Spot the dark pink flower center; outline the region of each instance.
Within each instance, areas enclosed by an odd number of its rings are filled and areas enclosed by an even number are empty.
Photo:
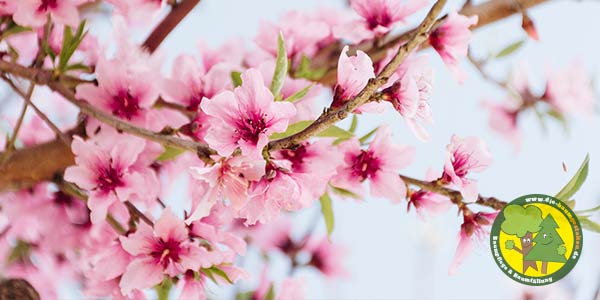
[[[438,28],[431,33],[429,37],[429,42],[432,47],[436,50],[439,51],[443,51],[445,47],[444,43],[442,42],[444,34],[445,31],[439,28]]]
[[[123,173],[115,169],[111,166],[100,169],[99,175],[97,179],[97,188],[105,192],[114,191],[118,187],[125,185],[122,179]]]
[[[379,26],[387,27],[392,23],[392,19],[391,18],[388,14],[384,12],[383,14],[374,15],[367,18],[366,20],[368,24],[369,30],[373,30]]]
[[[62,206],[69,207],[73,205],[74,198],[67,194],[61,191],[58,191],[54,193],[54,203],[60,206]]]
[[[357,156],[354,159],[352,167],[352,175],[360,178],[360,181],[364,181],[368,178],[372,178],[380,169],[381,161],[376,157],[375,157],[373,152],[369,151],[361,150],[361,153]]]
[[[313,252],[312,255],[309,265],[310,265],[316,268],[320,271],[324,273],[326,272],[326,260],[327,258],[323,256],[320,252],[316,251],[318,252]]]
[[[282,157],[292,163],[292,170],[295,172],[302,172],[304,168],[304,163],[303,165],[304,160],[310,156],[307,151],[306,145],[303,144],[293,150],[291,149],[282,150],[281,153]]]
[[[171,262],[180,262],[180,257],[183,251],[179,241],[177,241],[170,239],[168,241],[164,241],[160,238],[155,245],[153,250],[150,254],[155,260],[156,264],[160,264],[165,270]]]
[[[131,95],[131,93],[127,90],[121,90],[117,95],[113,96],[111,107],[112,113],[117,116],[130,120],[139,113],[140,108],[139,105],[139,99]]]
[[[193,94],[188,101],[188,104],[186,108],[191,111],[197,111],[199,107],[204,96],[204,95],[200,93],[198,94]]]
[[[244,119],[240,119],[236,125],[237,125],[236,133],[238,133],[240,139],[251,142],[255,145],[258,141],[260,135],[266,132],[267,126],[266,118],[266,114],[261,115],[257,114],[252,115],[254,116]]]
[[[38,11],[40,12],[44,12],[48,10],[49,9],[56,9],[58,5],[58,0],[42,0],[40,6],[38,7]]]
[[[471,155],[468,153],[460,152],[462,153],[456,152],[454,152],[453,157],[454,159],[452,163],[454,170],[454,171],[457,176],[462,178],[462,177],[466,176],[471,166],[470,161],[471,163]]]

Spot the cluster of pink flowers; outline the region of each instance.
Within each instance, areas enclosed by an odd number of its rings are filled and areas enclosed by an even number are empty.
[[[75,118],[75,108],[43,87],[38,87],[31,100],[52,107],[60,128],[66,130],[78,122],[70,147],[75,162],[50,182],[0,196],[1,274],[27,278],[45,299],[58,299],[58,279],[79,282],[85,297],[111,297],[115,299],[146,299],[148,288],[167,289],[172,286],[180,299],[206,299],[209,282],[225,286],[253,276],[237,260],[249,250],[267,257],[274,251],[289,258],[291,268],[309,267],[330,279],[348,275],[341,260],[345,250],[325,236],[309,233],[298,239],[291,234],[290,212],[315,208],[320,199],[364,198],[367,194],[415,209],[420,217],[446,210],[453,203],[449,197],[424,189],[415,190],[398,175],[416,159],[415,147],[396,143],[390,126],[377,127],[373,136],[358,137],[353,129],[334,127],[285,149],[268,147],[270,143],[298,132],[327,112],[344,109],[392,59],[398,48],[389,51],[384,59],[374,63],[366,51],[356,50],[360,43],[378,43],[398,25],[429,4],[427,0],[351,0],[351,8],[357,15],[289,12],[276,24],[264,22],[254,40],[257,48],[247,48],[235,40],[213,50],[201,44],[198,53],[175,56],[170,74],[163,74],[164,58],[129,41],[129,25],[148,25],[175,1],[159,0],[105,0],[112,8],[114,32],[107,45],[89,31],[70,53],[67,68],[57,69],[57,56],[62,58],[75,30],[92,10],[81,8],[101,1],[75,0],[0,0],[0,15],[13,20],[0,26],[20,26],[22,31],[0,41],[0,47],[21,54],[13,61],[29,66],[40,56],[42,66],[72,81],[73,103],[85,103],[100,113]],[[412,53],[369,101],[351,112],[355,117],[368,113],[398,112],[419,141],[432,140],[423,124],[433,124],[430,100],[433,90],[433,75],[427,55]],[[425,183],[459,191],[465,203],[477,201],[479,194],[473,174],[484,171],[491,163],[491,153],[481,138],[452,136],[445,159],[436,172],[428,172]],[[461,83],[466,78],[457,65],[466,54],[476,16],[466,17],[453,12],[433,31],[428,41]],[[548,85],[541,99],[557,111],[567,113],[590,111],[593,99],[579,70],[549,75]],[[471,247],[471,242],[484,235],[495,214],[464,209],[454,269]],[[276,293],[275,299],[303,299],[307,283],[296,275],[278,281],[274,288],[266,266],[257,288],[250,291],[255,299],[263,299],[269,293]],[[340,49],[336,82],[331,89],[317,83],[309,63],[322,49]],[[53,139],[56,135],[37,117],[26,118],[20,133],[18,145],[30,146]],[[495,129],[516,137],[516,111],[493,104]],[[208,150],[201,153],[183,152],[175,142],[158,143],[164,136],[195,145],[204,144]],[[138,129],[136,133],[102,120],[101,113]],[[282,60],[289,62],[282,78],[276,78]],[[282,38],[287,57],[281,58],[278,36]],[[526,86],[517,88],[522,97],[531,95]],[[321,104],[323,94],[329,96],[326,108]],[[154,136],[146,141],[138,135]]]
[[[567,116],[577,116],[588,120],[594,111],[595,99],[592,83],[588,77],[581,61],[576,61],[560,72],[548,70],[544,93],[538,93],[529,83],[526,72],[522,67],[515,70],[507,84],[511,90],[503,102],[499,103],[487,100],[483,102],[483,106],[490,114],[489,124],[491,129],[509,141],[518,152],[522,144],[522,135],[518,125],[518,119],[523,112],[533,109],[543,118],[549,117],[564,121]]]

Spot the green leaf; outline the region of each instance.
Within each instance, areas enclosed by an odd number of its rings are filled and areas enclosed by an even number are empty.
[[[270,89],[275,98],[279,100],[281,90],[284,84],[288,69],[288,60],[284,42],[283,35],[280,31],[278,38],[278,51],[277,55],[275,68],[273,76],[270,87]]]
[[[311,121],[305,120],[307,121],[300,121],[296,123],[289,125],[285,132],[279,133],[274,133],[270,136],[270,140],[275,140],[287,137],[292,135],[301,131],[307,127],[313,122]]]
[[[370,138],[372,136],[377,132],[378,128],[377,126],[376,128],[375,128],[360,138],[359,137],[359,141],[361,144],[365,144]]]
[[[588,154],[577,171],[571,179],[558,193],[555,197],[559,199],[564,202],[570,200],[573,195],[577,192],[587,178],[589,166],[589,154]]]
[[[185,152],[185,150],[177,148],[166,146],[165,145],[165,149],[163,153],[156,158],[156,160],[160,162],[172,160],[181,154]]]
[[[70,26],[65,26],[63,33],[63,41],[60,54],[59,55],[59,61],[58,70],[62,73],[66,71],[68,63],[72,56],[79,46],[86,34],[84,31],[85,23],[85,18],[79,25],[74,35]]]
[[[307,86],[301,90],[295,93],[284,99],[284,101],[292,102],[293,103],[305,97],[306,95],[313,86],[313,84]]]
[[[600,205],[589,209],[579,211],[575,211],[575,213],[579,215],[580,214],[592,213],[596,212],[600,210]]]
[[[218,284],[217,279],[216,281],[215,275],[223,279],[229,283],[229,284],[233,284],[233,282],[228,276],[225,272],[216,266],[213,266],[209,268],[201,268],[200,271],[208,277],[214,282]]]
[[[359,195],[349,190],[330,185],[331,189],[334,193],[339,195],[345,197],[351,198],[359,200],[363,198]]]
[[[168,300],[168,298],[172,285],[172,283],[170,279],[165,279],[162,283],[154,287],[157,293],[157,299],[160,300]]]
[[[321,204],[321,210],[325,223],[327,231],[328,238],[330,238],[334,228],[334,217],[332,205],[332,201],[328,193],[324,193],[319,199]]]
[[[29,27],[27,27],[21,26],[11,22],[6,29],[2,32],[0,36],[0,40],[2,40],[12,35],[24,32],[30,31],[33,30]]]
[[[75,63],[77,64],[72,64],[67,66],[65,70],[65,71],[78,70],[86,72],[91,72],[91,68],[88,66],[84,64],[80,63]]]
[[[600,224],[597,223],[591,220],[586,216],[579,216],[578,218],[580,223],[584,229],[598,233],[600,233]]]
[[[309,126],[313,122],[308,120],[300,121],[296,123],[289,125],[286,131],[282,133],[274,133],[270,136],[270,140],[275,140],[287,137],[297,133],[303,130]],[[331,126],[315,136],[322,137],[332,137],[344,139],[352,138],[355,135],[343,129],[336,126]]]
[[[349,139],[355,136],[350,132],[339,127],[334,125],[317,134],[317,136],[322,137],[333,137],[345,140]]]
[[[275,293],[274,286],[275,285],[271,284],[269,289],[264,299],[267,300],[274,300],[275,298]]]
[[[351,124],[349,129],[348,131],[354,134],[357,128],[358,122],[358,118],[356,114],[354,114],[352,118]]]
[[[306,56],[302,56],[301,60],[296,69],[294,73],[294,77],[299,78],[304,78],[312,81],[316,81],[323,77],[327,72],[328,69],[325,67],[317,69],[312,69],[310,59]]]
[[[496,54],[495,57],[496,58],[502,58],[507,56],[513,53],[519,49],[524,45],[525,41],[526,40],[519,40],[521,41],[517,41],[507,46]]]
[[[237,87],[242,85],[242,83],[241,72],[236,71],[232,71],[231,74],[232,84],[233,82],[234,87]]]

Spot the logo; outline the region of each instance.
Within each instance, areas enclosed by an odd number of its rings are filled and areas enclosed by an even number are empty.
[[[534,286],[538,286],[550,284],[559,280],[568,274],[576,264],[581,254],[582,244],[582,230],[576,215],[565,203],[553,197],[539,194],[521,196],[506,205],[498,215],[493,224],[490,236],[490,244],[494,260],[502,271],[512,279],[523,284]]]

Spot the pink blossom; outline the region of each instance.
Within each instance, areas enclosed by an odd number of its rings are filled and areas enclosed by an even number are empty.
[[[209,98],[226,89],[232,89],[231,74],[232,68],[224,64],[220,64],[208,70],[193,57],[188,55],[182,55],[177,57],[173,63],[173,67],[172,76],[162,81],[162,89],[161,94],[166,101],[182,104],[190,111],[197,111],[204,97]]]
[[[468,27],[477,24],[479,16],[475,15],[468,17],[452,12],[448,16],[442,25],[437,28],[429,37],[429,41],[432,46],[438,53],[441,57],[443,61],[453,74],[459,83],[463,83],[466,78],[466,73],[459,68],[459,60],[467,55],[468,47],[472,34]]]
[[[353,43],[359,43],[364,40],[382,36],[388,33],[396,23],[405,23],[407,17],[411,15],[428,4],[427,0],[410,0],[406,1],[400,0],[351,0],[351,6],[363,19],[353,21],[333,27],[333,31],[335,38],[347,39]]]
[[[407,211],[410,211],[411,205],[415,210],[420,219],[425,220],[427,215],[434,215],[447,210],[452,204],[449,198],[440,194],[432,192],[427,190],[421,189],[421,190],[410,192],[410,196],[408,198]],[[430,169],[427,173],[425,180],[429,181],[433,181],[439,178],[434,171]]]
[[[88,1],[89,0],[20,0],[16,2],[16,8],[13,17],[16,23],[24,26],[39,27],[45,24],[47,20],[47,16],[50,16],[53,22],[57,24],[68,25],[72,27],[78,27],[80,18],[77,7],[78,6]]]
[[[590,117],[594,111],[595,99],[590,79],[588,77],[582,62],[578,61],[573,64],[569,67],[559,72],[551,72],[548,76],[548,80],[546,86],[546,91],[543,97],[549,102],[552,107],[560,113],[578,114],[579,115]]]
[[[481,172],[487,168],[492,162],[492,157],[486,145],[483,140],[477,137],[469,137],[463,138],[453,135],[451,139],[451,143],[446,147],[447,152],[442,179],[443,183],[450,183],[455,185],[460,189],[465,201],[472,202],[476,200],[478,195],[476,181],[466,177],[471,172]]]
[[[148,112],[152,105],[158,97],[158,89],[154,83],[155,79],[153,74],[148,72],[131,68],[122,61],[114,60],[109,61],[101,59],[96,67],[96,74],[98,82],[98,86],[91,84],[82,84],[77,86],[76,95],[78,99],[85,100],[104,111],[131,122],[138,125],[146,126],[148,119]]]
[[[362,149],[357,139],[352,139],[339,145],[344,154],[344,162],[338,169],[338,174],[331,180],[334,186],[346,189],[358,194],[362,194],[363,181],[370,179],[370,188],[372,196],[386,198],[390,200],[394,203],[398,203],[406,198],[406,187],[399,175],[399,171],[407,166],[414,160],[415,150],[413,147],[394,145],[391,141],[391,130],[387,125],[379,128],[374,139],[366,150]]]
[[[265,174],[265,161],[262,159],[253,159],[242,156],[236,156],[226,159],[222,159],[217,163],[212,166],[202,167],[191,167],[191,173],[193,178],[202,182],[208,185],[203,197],[198,199],[194,198],[195,207],[188,219],[188,222],[200,219],[208,214],[213,204],[217,201],[222,201],[228,199],[232,208],[237,211],[244,205],[248,197],[248,190],[251,181],[258,181]]]
[[[340,277],[346,277],[348,274],[343,265],[342,259],[345,254],[345,249],[341,246],[332,244],[326,236],[320,239],[314,238],[308,241],[306,249],[311,255],[309,265],[313,266],[327,277],[331,278]]]
[[[89,191],[88,207],[90,208],[92,222],[96,223],[104,219],[109,208],[116,201],[126,201],[134,194],[144,194],[143,189],[145,182],[144,176],[134,166],[140,154],[144,149],[145,144],[143,140],[131,137],[116,139],[110,147],[102,147],[98,141],[93,139],[85,141],[76,135],[72,144],[72,150],[75,155],[76,165],[66,169],[64,176],[65,180],[73,182],[83,189]]]
[[[0,15],[5,16],[12,15],[15,11],[17,7],[17,0],[3,0],[5,1],[0,1]]]
[[[348,57],[347,53],[349,49],[346,45],[342,51],[338,60],[337,79],[337,83],[334,89],[334,99],[332,105],[333,108],[340,107],[353,98],[365,87],[370,79],[375,77],[373,64],[369,56],[365,53],[359,50],[356,52],[356,56]]]
[[[252,225],[257,222],[268,223],[278,215],[282,209],[290,211],[294,211],[303,207],[301,199],[302,192],[300,183],[293,177],[290,171],[291,163],[285,160],[276,160],[272,159],[267,165],[265,174],[260,181],[254,183],[250,186],[249,197],[244,206],[239,212],[239,216],[246,219],[244,225]]]
[[[383,99],[390,102],[398,112],[402,115],[408,126],[418,139],[422,141],[430,141],[430,136],[418,121],[422,121],[429,124],[434,123],[430,109],[429,102],[432,90],[432,71],[427,62],[427,56],[410,56],[389,79],[388,84],[384,85],[383,94]],[[391,58],[390,54],[383,63],[387,63]]]
[[[180,299],[189,299],[202,300],[206,299],[206,296],[204,288],[203,281],[196,279],[195,273],[191,270],[187,270],[182,279],[177,284],[178,288],[181,292],[179,296]],[[204,276],[200,276],[201,278]]]
[[[342,158],[337,151],[332,145],[333,140],[325,139],[312,143],[304,142],[294,149],[287,149],[279,151],[273,154],[275,158],[287,160],[291,163],[290,176],[301,186],[301,196],[300,200],[303,207],[308,207],[317,199],[325,193],[328,183],[333,176],[337,174],[337,168],[343,163]]]
[[[256,44],[262,49],[270,54],[274,57],[276,56],[278,47],[277,38],[281,32],[283,36],[288,58],[299,58],[303,55],[310,57],[314,55],[318,49],[320,42],[328,37],[330,33],[329,25],[309,15],[294,11],[287,13],[283,16],[279,25],[275,25],[267,22],[262,22],[257,36],[255,39]]]
[[[106,0],[116,6],[114,12],[123,16],[125,16],[129,24],[138,25],[144,25],[154,20],[158,17],[161,10],[167,7],[167,0]]]
[[[213,118],[210,123],[211,125],[205,137],[208,144],[222,156],[228,157],[239,146],[243,154],[260,158],[262,149],[268,142],[268,136],[275,132],[283,132],[287,127],[288,121],[295,113],[295,109],[292,103],[286,102],[274,102],[274,97],[267,87],[265,87],[263,77],[257,69],[250,69],[242,74],[243,84],[232,92],[225,91],[217,95],[208,101],[203,101],[200,106],[204,112]]]
[[[305,295],[306,285],[304,280],[300,278],[285,278],[281,284],[280,290],[275,299],[278,300],[300,300],[305,299]]]
[[[518,107],[516,110],[511,103],[510,99],[502,103],[496,103],[489,101],[483,102],[483,107],[489,111],[489,124],[491,129],[512,143],[513,146],[516,152],[520,149],[522,142],[522,136],[517,124],[517,119],[519,112]]]
[[[489,233],[489,228],[494,221],[498,213],[498,212],[487,213],[481,212],[475,213],[468,211],[464,211],[464,220],[458,237],[459,241],[455,254],[449,267],[449,274],[452,275],[456,274],[458,267],[463,263],[464,259],[473,249],[473,241],[482,241]]]
[[[190,241],[188,231],[184,222],[178,218],[168,208],[163,211],[160,217],[154,225],[154,229],[145,223],[139,223],[136,232],[126,237],[120,237],[121,245],[127,252],[135,257],[128,266],[120,281],[121,292],[128,295],[132,290],[149,288],[161,282],[165,274],[173,277],[183,273],[187,270],[196,270],[202,267],[210,267],[212,263],[212,258],[206,249]]]

